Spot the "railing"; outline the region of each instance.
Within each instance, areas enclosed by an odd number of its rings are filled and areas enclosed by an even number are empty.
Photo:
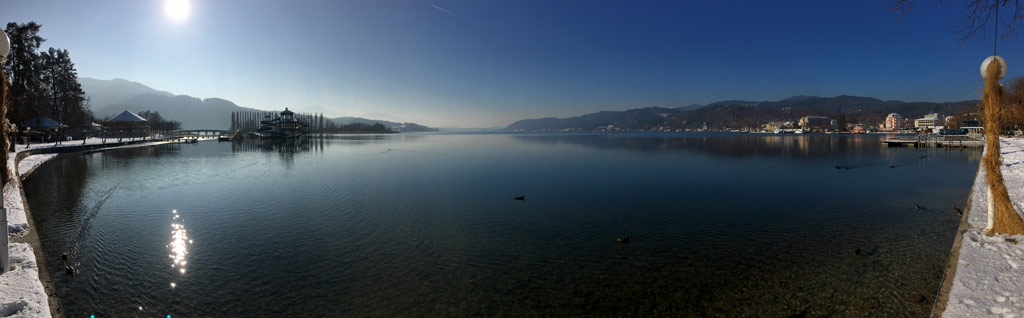
[[[939,135],[929,134],[927,135],[905,136],[895,136],[888,138],[882,139],[883,144],[908,144],[912,143],[916,146],[938,146],[940,145],[950,147],[965,147],[978,146],[984,140],[971,135]]]

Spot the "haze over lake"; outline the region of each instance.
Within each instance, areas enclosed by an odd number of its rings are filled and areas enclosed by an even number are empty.
[[[879,147],[879,136],[624,133],[618,134],[434,134],[342,135],[287,141],[204,142],[133,148],[59,158],[38,168],[24,186],[43,244],[61,302],[69,316],[418,316],[629,315],[722,316],[788,316],[804,311],[812,315],[925,317],[930,311],[959,219],[951,207],[965,203],[981,151]],[[69,250],[82,271],[74,278],[60,274],[61,252]],[[918,304],[905,301],[916,294],[927,298]],[[619,236],[630,236],[628,245],[615,242]]]

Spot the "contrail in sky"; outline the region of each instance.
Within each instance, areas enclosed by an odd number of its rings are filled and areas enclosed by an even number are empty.
[[[436,5],[432,5],[434,8],[444,12],[448,14],[453,16],[457,16],[457,15],[447,10]]]

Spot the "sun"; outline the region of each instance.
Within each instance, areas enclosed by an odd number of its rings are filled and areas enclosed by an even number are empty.
[[[190,5],[189,0],[165,0],[165,12],[168,18],[174,21],[181,21],[185,20],[189,17],[190,11]]]

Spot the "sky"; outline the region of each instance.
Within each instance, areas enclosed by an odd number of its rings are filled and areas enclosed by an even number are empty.
[[[798,95],[830,96],[851,95],[908,101],[954,101],[980,98],[980,62],[992,53],[992,40],[977,39],[961,44],[952,29],[965,1],[953,1],[954,7],[923,5],[902,20],[887,10],[894,0],[836,1],[591,1],[369,0],[365,1],[163,0],[56,1],[50,0],[0,0],[0,21],[42,23],[43,47],[67,48],[81,76],[102,79],[123,78],[169,92],[203,98],[220,97],[245,107],[320,112],[330,117],[353,116],[418,123],[438,127],[502,127],[522,118],[575,116],[597,111],[652,107],[675,107],[726,100],[776,100]],[[998,53],[1008,61],[1010,77],[1024,75],[1024,48],[1020,37],[1000,42]],[[188,12],[167,9],[169,1],[187,1]]]

